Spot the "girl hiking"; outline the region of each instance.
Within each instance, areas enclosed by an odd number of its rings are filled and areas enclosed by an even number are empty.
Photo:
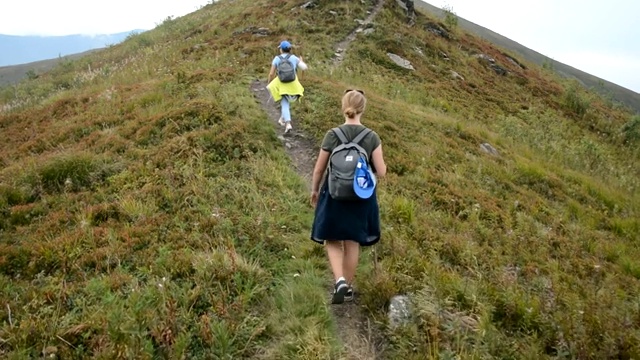
[[[307,68],[301,57],[291,54],[291,44],[285,40],[280,43],[278,47],[281,54],[272,59],[271,68],[268,77],[268,83],[267,88],[275,102],[280,101],[281,112],[281,116],[278,122],[281,126],[285,126],[285,134],[292,130],[290,108],[290,103],[296,101],[299,97],[303,96],[304,89],[299,80],[297,74],[297,69],[306,70]]]
[[[315,208],[315,215],[310,239],[325,246],[335,282],[331,303],[339,304],[353,299],[353,282],[359,257],[360,246],[372,246],[380,240],[379,206],[374,188],[369,190],[368,198],[352,200],[337,200],[332,197],[329,188],[329,171],[324,178],[324,183],[320,189],[321,179],[331,159],[331,155],[334,149],[347,141],[359,140],[358,144],[367,153],[371,169],[378,178],[386,175],[386,166],[383,156],[381,141],[377,133],[370,131],[360,139],[356,139],[361,131],[369,131],[361,122],[361,117],[365,109],[366,99],[363,92],[358,90],[346,90],[342,100],[342,111],[344,115],[344,124],[340,125],[341,135],[332,129],[328,131],[324,137],[313,173],[312,182],[311,203]]]

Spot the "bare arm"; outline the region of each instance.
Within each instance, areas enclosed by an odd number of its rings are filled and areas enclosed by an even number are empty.
[[[270,83],[273,79],[275,77],[275,73],[276,69],[275,65],[272,65],[268,76],[268,83]]]
[[[380,144],[372,153],[372,161],[376,171],[376,176],[381,177],[385,176],[387,171],[387,167],[383,157],[382,144]]]
[[[319,191],[320,183],[322,176],[325,171],[327,166],[330,153],[325,150],[321,149],[318,156],[313,172],[312,177],[312,193],[316,193]]]
[[[299,80],[300,80],[304,77],[302,75],[305,70],[306,70],[306,65],[303,60],[302,56],[299,56],[299,59],[298,68],[303,71],[296,72],[296,76],[297,75]],[[300,66],[300,63],[303,63],[305,66]]]

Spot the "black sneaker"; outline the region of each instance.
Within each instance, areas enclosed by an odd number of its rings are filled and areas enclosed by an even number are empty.
[[[344,297],[344,301],[349,302],[353,301],[354,294],[353,287],[351,286],[349,286],[347,291],[346,292]]]
[[[332,296],[332,304],[342,304],[345,300],[345,296],[347,293],[349,289],[349,287],[345,280],[340,280],[335,284],[334,291],[334,292]]]

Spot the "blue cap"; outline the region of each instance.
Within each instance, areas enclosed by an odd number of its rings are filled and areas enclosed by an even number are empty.
[[[360,157],[356,168],[355,173],[353,184],[353,189],[357,196],[363,199],[368,199],[373,195],[376,185],[376,180],[375,176],[372,171],[368,168],[367,164],[364,158]]]
[[[280,43],[279,48],[284,49],[282,50],[287,50],[291,48],[291,44],[287,41],[285,40]]]

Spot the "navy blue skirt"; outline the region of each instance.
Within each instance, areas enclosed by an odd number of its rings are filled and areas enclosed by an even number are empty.
[[[380,228],[379,209],[376,192],[368,199],[355,201],[338,201],[333,199],[330,195],[328,189],[328,183],[325,178],[324,183],[320,191],[310,238],[317,243],[323,244],[325,240],[350,240],[358,242],[362,246],[370,246],[376,244],[380,239]]]

